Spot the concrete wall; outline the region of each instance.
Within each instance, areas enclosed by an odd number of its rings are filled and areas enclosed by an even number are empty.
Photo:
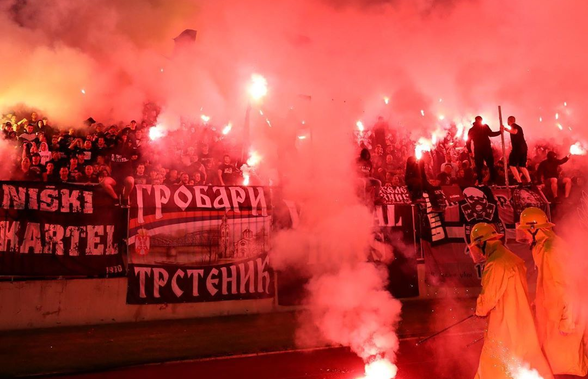
[[[75,279],[11,282],[0,282],[0,330],[12,330],[16,329],[79,325],[89,325],[107,323],[204,317],[227,315],[270,312],[274,310],[274,299],[227,301],[204,303],[191,303],[159,305],[126,305],[127,277],[112,279]]]

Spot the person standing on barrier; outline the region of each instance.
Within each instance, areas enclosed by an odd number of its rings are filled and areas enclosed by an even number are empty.
[[[538,331],[540,342],[554,373],[558,375],[574,375],[582,377],[588,374],[588,348],[587,343],[584,339],[586,331],[585,321],[577,314],[578,306],[574,304],[569,276],[565,274],[564,266],[565,262],[569,262],[569,249],[562,240],[553,231],[554,224],[549,221],[545,212],[538,208],[531,207],[524,210],[521,214],[518,229],[526,232],[530,238],[534,262],[538,270],[535,305]]]
[[[475,161],[478,185],[482,185],[484,176],[483,173],[484,162],[487,165],[490,173],[490,184],[494,184],[497,176],[494,164],[494,160],[490,137],[501,136],[501,131],[493,132],[488,125],[482,123],[482,116],[476,116],[473,126],[468,132],[467,149]],[[472,150],[472,142],[474,146]]]
[[[511,152],[509,156],[509,166],[517,183],[522,184],[522,179],[519,170],[522,172],[528,184],[531,184],[531,179],[528,169],[527,171],[528,148],[522,127],[517,124],[514,116],[509,116],[507,122],[509,127],[503,129],[510,133],[511,145]]]
[[[484,337],[484,343],[475,379],[510,379],[517,376],[516,371],[522,367],[537,370],[543,379],[554,379],[546,359],[542,352],[536,331],[528,296],[525,262],[505,247],[501,240],[504,236],[496,232],[493,225],[486,223],[478,223],[473,227],[471,234],[470,255],[475,264],[485,264],[482,276],[482,290],[478,298],[475,313],[478,317],[487,317],[488,324]]]

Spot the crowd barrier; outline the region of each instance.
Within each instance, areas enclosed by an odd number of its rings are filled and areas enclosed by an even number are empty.
[[[276,310],[282,306],[299,305],[304,297],[305,271],[281,272],[272,269],[270,242],[274,229],[296,227],[298,212],[296,205],[286,200],[274,197],[270,187],[137,185],[131,195],[130,208],[117,207],[100,187],[80,185],[49,185],[40,183],[2,182],[0,186],[2,204],[0,224],[0,289],[5,300],[0,306],[0,329],[211,316]],[[462,190],[454,186],[441,188],[434,194],[443,206],[443,212],[434,212],[427,197],[417,204],[411,203],[406,187],[382,187],[373,206],[374,223],[368,260],[386,267],[390,275],[388,290],[397,298],[427,296],[431,287],[479,287],[482,267],[474,267],[467,253],[469,231],[476,222],[490,222],[505,233],[509,247],[531,263],[528,248],[516,242],[514,226],[520,210],[532,205],[548,209],[548,203],[537,188],[496,189],[473,187]],[[394,258],[390,264],[383,257],[391,252]],[[308,265],[321,264],[309,256]]]

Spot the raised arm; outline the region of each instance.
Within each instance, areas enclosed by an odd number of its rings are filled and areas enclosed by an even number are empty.
[[[490,137],[496,137],[501,135],[501,131],[500,130],[495,132],[492,131],[488,125],[486,125],[487,130]]]

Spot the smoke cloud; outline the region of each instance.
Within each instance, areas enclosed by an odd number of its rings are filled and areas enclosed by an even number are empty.
[[[274,262],[280,268],[311,267],[308,303],[313,307],[308,321],[327,341],[349,345],[365,360],[377,354],[393,358],[398,342],[394,333],[401,305],[383,290],[387,276],[375,266],[364,263],[371,236],[372,214],[358,199],[352,158],[356,153],[351,137],[358,119],[369,125],[380,115],[396,127],[411,131],[414,138],[427,137],[450,120],[468,123],[480,113],[495,130],[497,126],[496,106],[501,104],[506,115],[515,114],[529,139],[554,137],[588,141],[587,110],[583,103],[588,91],[588,77],[584,74],[588,61],[588,51],[583,48],[588,26],[584,19],[588,6],[585,0],[566,0],[554,2],[491,0],[426,0],[234,1],[161,0],[141,1],[8,0],[0,3],[0,49],[5,57],[0,75],[0,113],[20,109],[37,109],[60,127],[81,127],[81,121],[90,116],[105,123],[140,117],[144,102],[153,101],[164,108],[159,122],[166,128],[177,128],[181,117],[196,119],[205,113],[217,126],[232,122],[236,133],[241,133],[249,100],[245,89],[252,73],[259,73],[268,80],[269,94],[261,103],[252,103],[250,111],[252,148],[262,157],[261,173],[283,187],[284,197],[299,203],[302,210],[300,228],[276,236]],[[172,39],[188,28],[199,30],[195,44],[176,50]]]

